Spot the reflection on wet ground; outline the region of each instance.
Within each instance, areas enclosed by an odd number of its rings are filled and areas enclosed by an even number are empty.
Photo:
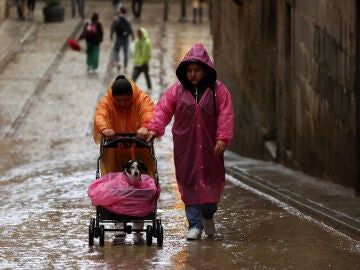
[[[132,234],[120,239],[110,232],[105,233],[105,247],[99,247],[97,238],[93,247],[88,247],[88,221],[95,213],[86,192],[95,175],[95,152],[90,160],[89,154],[79,153],[77,159],[81,165],[73,164],[65,169],[61,160],[45,162],[46,166],[32,170],[25,169],[22,173],[18,168],[18,174],[1,182],[1,207],[2,225],[0,246],[1,252],[0,262],[2,267],[12,269],[28,269],[36,265],[41,269],[54,268],[91,269],[96,268],[121,269],[216,269],[221,263],[221,269],[258,268],[273,269],[355,269],[360,266],[360,252],[358,243],[305,216],[293,209],[271,198],[258,194],[230,177],[216,218],[217,234],[212,238],[203,237],[200,241],[189,242],[184,239],[186,224],[183,207],[176,189],[171,145],[166,144],[170,140],[169,135],[156,143],[162,192],[158,206],[158,214],[164,224],[164,244],[161,248],[156,245],[156,239],[150,248],[145,244],[145,235],[138,237]]]

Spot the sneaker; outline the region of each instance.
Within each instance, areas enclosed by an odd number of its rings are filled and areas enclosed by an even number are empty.
[[[201,236],[202,231],[200,229],[196,228],[190,228],[188,232],[186,238],[188,240],[196,240],[200,238]]]
[[[117,72],[119,73],[121,69],[121,64],[117,64]]]
[[[209,236],[213,236],[215,233],[215,227],[214,220],[212,219],[205,219],[203,220],[204,224],[204,228],[205,234],[207,234]]]

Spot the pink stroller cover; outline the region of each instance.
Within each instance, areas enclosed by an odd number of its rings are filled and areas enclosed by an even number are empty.
[[[102,206],[109,211],[117,214],[141,217],[151,214],[155,207],[155,200],[159,199],[160,191],[160,185],[157,187],[153,178],[146,174],[141,174],[141,183],[131,183],[130,179],[122,172],[117,172],[115,173],[109,173],[93,182],[88,189],[88,195],[91,199],[93,206]]]

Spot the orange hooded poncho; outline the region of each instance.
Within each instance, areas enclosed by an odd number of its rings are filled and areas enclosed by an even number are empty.
[[[97,106],[94,117],[94,125],[93,136],[95,143],[99,144],[101,141],[101,132],[105,129],[112,129],[117,133],[135,133],[141,127],[146,127],[153,116],[154,104],[149,96],[137,87],[137,86],[131,79],[126,78],[131,84],[133,92],[132,103],[130,107],[125,110],[117,109],[113,100],[112,91],[111,87],[114,82],[111,83],[107,90],[107,94],[100,100]],[[104,175],[110,172],[122,171],[124,163],[125,164],[130,160],[142,160],[150,170],[153,163],[149,157],[149,149],[137,148],[133,147],[128,149],[106,149],[105,153],[100,162],[101,174]]]

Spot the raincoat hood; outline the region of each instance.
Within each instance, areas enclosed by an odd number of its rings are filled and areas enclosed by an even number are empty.
[[[137,99],[140,93],[140,91],[136,84],[135,84],[133,80],[127,77],[126,76],[126,80],[131,84],[133,95],[132,101],[133,99],[133,101]],[[110,86],[107,90],[107,98],[108,96],[115,105],[114,100],[112,93],[112,85],[116,82],[114,81],[113,81]]]
[[[145,39],[144,40],[148,39],[149,35],[148,37],[148,32],[147,31],[144,27],[140,27],[139,30],[142,34],[142,35],[141,39]]]
[[[140,27],[139,30],[142,34],[140,38],[139,38],[135,41],[134,60],[134,65],[137,66],[142,66],[148,64],[151,58],[151,53],[152,49],[151,46],[151,42],[149,38],[147,30],[143,27]]]
[[[208,74],[203,83],[209,86],[214,86],[217,78],[217,73],[213,64],[203,44],[195,44],[181,61],[179,65],[176,70],[176,74],[179,81],[185,86],[189,88],[190,84],[187,79],[186,74],[186,68],[188,63],[193,62],[200,63],[208,69]]]

